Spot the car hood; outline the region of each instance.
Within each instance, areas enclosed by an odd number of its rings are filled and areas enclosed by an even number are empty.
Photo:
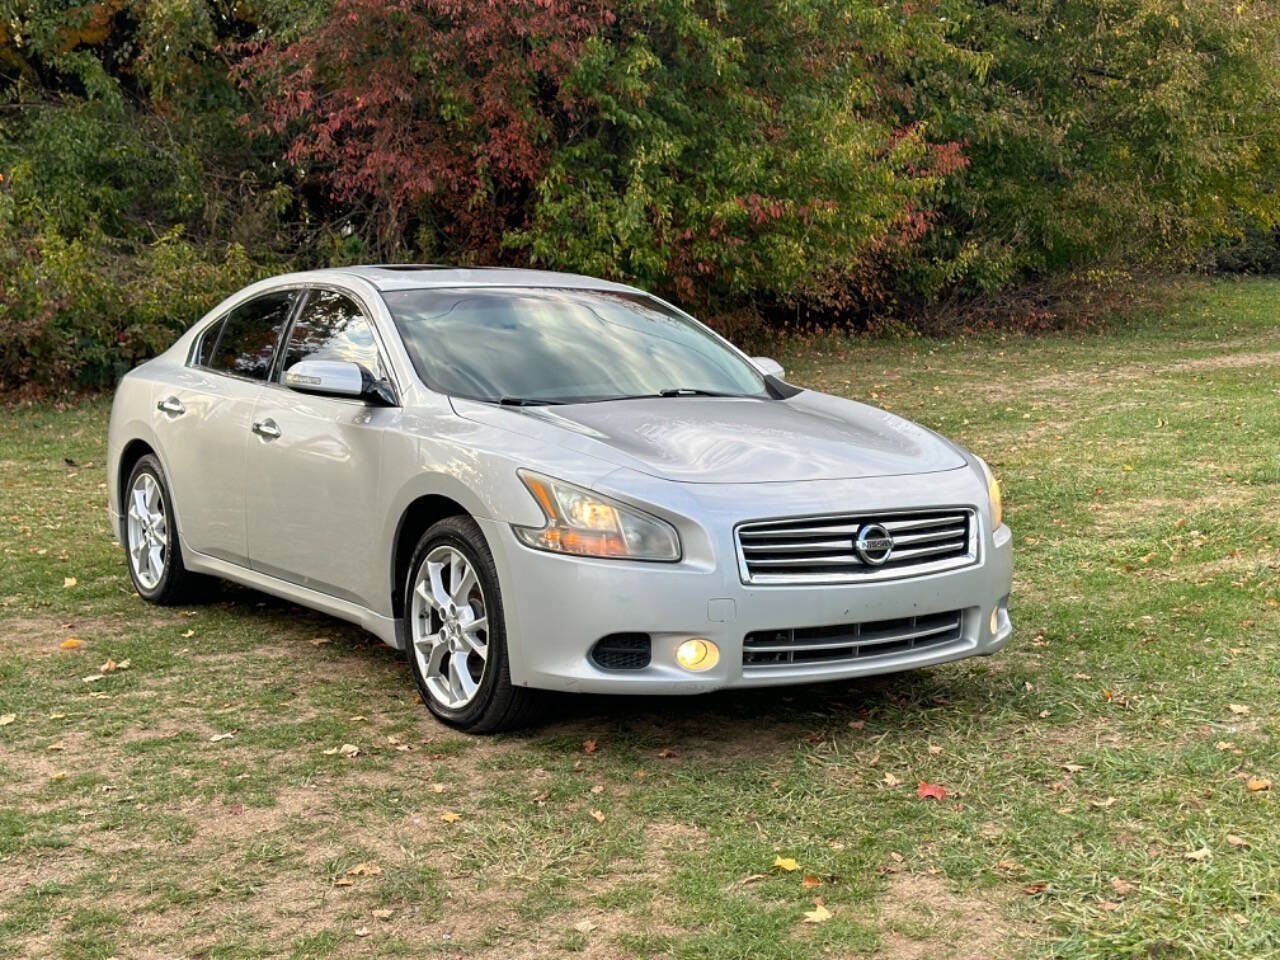
[[[794,482],[928,473],[959,468],[967,462],[955,448],[928,430],[876,407],[804,390],[787,400],[694,397],[634,399],[589,403],[511,408],[453,398],[454,410],[464,418],[509,430],[665,479],[687,483]]]

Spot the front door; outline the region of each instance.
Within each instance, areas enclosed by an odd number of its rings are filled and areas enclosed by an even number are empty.
[[[384,432],[400,423],[400,408],[374,405],[361,400],[304,394],[281,385],[282,374],[300,360],[340,360],[361,363],[376,380],[386,376],[371,323],[350,295],[319,288],[310,292],[289,333],[282,364],[256,402],[253,420],[259,430],[247,448],[247,506],[249,559],[254,570],[374,609],[391,558],[376,555],[377,532],[381,530],[385,500],[380,484]]]

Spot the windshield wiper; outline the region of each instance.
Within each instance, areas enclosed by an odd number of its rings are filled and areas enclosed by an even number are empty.
[[[713,391],[696,388],[667,388],[658,391],[657,396],[666,398],[675,397],[696,397],[700,396],[713,397],[742,398],[747,395]]]
[[[525,398],[508,396],[504,396],[498,399],[497,404],[505,406],[514,406],[518,407],[548,405],[563,404],[565,401],[554,399]]]

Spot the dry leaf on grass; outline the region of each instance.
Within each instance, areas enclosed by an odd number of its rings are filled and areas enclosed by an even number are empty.
[[[1256,792],[1267,791],[1271,789],[1272,784],[1270,779],[1264,778],[1250,777],[1246,782],[1247,789],[1251,792]]]
[[[368,937],[371,932],[367,927],[362,926],[355,929],[354,932],[355,936],[362,938]]]
[[[1205,846],[1200,849],[1184,853],[1184,858],[1190,861],[1199,862],[1209,859],[1212,855],[1211,850]]]
[[[445,811],[440,816],[439,821],[450,824],[458,822],[462,820],[462,815],[453,811]]]
[[[227,732],[229,733],[221,733],[213,735],[209,738],[209,742],[216,743],[233,738],[235,733]]]
[[[822,923],[831,919],[832,915],[830,911],[826,908],[821,897],[815,898],[815,906],[813,910],[804,912],[804,923]]]
[[[899,786],[902,781],[893,774],[889,772],[885,772],[883,779],[883,783],[888,787],[893,788]]]
[[[59,782],[67,779],[68,775],[66,771],[59,771],[49,775],[49,780],[52,782]]]
[[[917,796],[921,799],[934,799],[940,801],[944,799],[947,795],[947,791],[941,785],[929,783],[925,781],[919,781],[917,788]]]
[[[195,636],[195,632],[193,629],[189,629],[184,632],[180,635],[184,639],[189,639]]]
[[[1249,706],[1238,704],[1229,704],[1229,709],[1232,714],[1239,715],[1247,715],[1251,712],[1251,708]]]
[[[802,886],[806,888],[815,888],[822,885],[821,879],[813,875],[805,875],[801,881]]]
[[[60,649],[65,650],[73,650],[82,646],[82,641],[75,637],[68,637],[59,644]]]
[[[49,745],[46,749],[49,751],[62,751],[66,749],[65,741],[59,740]]]
[[[1126,897],[1133,892],[1134,888],[1131,884],[1118,877],[1113,877],[1110,882],[1113,889],[1118,896],[1122,897]]]
[[[382,921],[389,920],[393,915],[394,911],[389,908],[379,908],[371,910],[371,914],[375,919],[384,920]]]
[[[353,758],[359,755],[359,749],[355,744],[345,743],[338,747],[330,748],[323,751],[324,755],[341,755],[348,758]]]
[[[583,920],[573,925],[573,929],[582,934],[588,934],[597,928],[597,924],[589,920]]]
[[[667,747],[658,751],[658,757],[663,759],[672,758],[678,756],[677,750],[673,748]]]
[[[1240,836],[1233,834],[1227,834],[1225,838],[1227,843],[1232,846],[1239,848],[1248,848],[1250,845],[1246,839]]]
[[[773,866],[785,871],[792,872],[796,871],[800,869],[799,865],[794,858],[785,858],[780,856],[776,856]]]
[[[347,871],[348,876],[377,876],[382,873],[381,869],[375,862],[362,862],[354,866]]]
[[[74,577],[64,577],[64,588],[74,588],[77,584],[77,579]]]
[[[6,726],[16,722],[16,714],[12,713],[8,713],[6,714],[0,715],[0,726]]]
[[[1046,890],[1048,885],[1047,882],[1037,882],[1024,886],[1023,892],[1030,896],[1034,896],[1038,895]]]
[[[598,742],[594,739],[589,739],[583,742],[583,749],[586,754],[594,754],[598,748]]]
[[[589,815],[599,823],[603,823],[606,818],[604,813],[599,810],[592,810]]]

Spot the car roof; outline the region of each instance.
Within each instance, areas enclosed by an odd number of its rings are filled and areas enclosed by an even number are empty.
[[[425,264],[380,264],[354,266],[311,271],[306,276],[309,281],[320,282],[327,276],[334,279],[355,276],[370,282],[381,291],[387,291],[441,287],[538,287],[643,292],[629,286],[595,278],[575,274],[505,267],[485,267],[467,268]]]

